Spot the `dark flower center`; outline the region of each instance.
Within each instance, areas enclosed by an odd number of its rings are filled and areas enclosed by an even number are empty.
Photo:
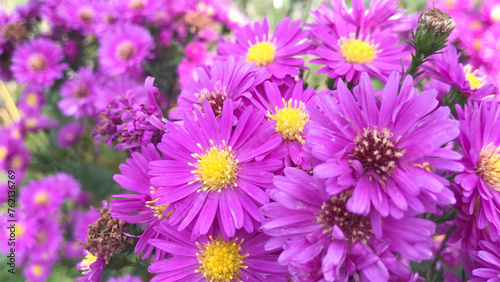
[[[48,64],[47,65],[47,60],[44,55],[38,54],[34,54],[29,58],[28,63],[30,69],[35,72],[40,72],[46,69]]]
[[[398,158],[402,157],[405,151],[404,149],[396,146],[397,140],[394,143],[391,141],[392,133],[387,129],[378,130],[377,126],[373,128],[369,127],[364,129],[363,135],[358,135],[355,139],[355,145],[354,152],[350,155],[361,162],[365,170],[369,170],[371,169],[379,175],[387,174],[391,175],[396,167]]]
[[[346,191],[332,197],[329,202],[323,203],[322,208],[317,217],[317,220],[322,227],[326,227],[328,231],[331,231],[336,224],[343,232],[346,241],[353,243],[358,240],[361,240],[364,244],[368,241],[373,233],[371,226],[370,218],[366,216],[356,214],[349,212],[346,208],[346,201],[351,197],[352,191]]]
[[[206,27],[212,26],[212,19],[208,16],[200,12],[196,11],[197,12],[190,12],[186,13],[184,19],[187,25],[190,26],[190,32],[194,33],[197,31],[201,30]]]
[[[84,85],[78,85],[75,90],[74,93],[75,97],[78,98],[84,98],[88,96],[89,94],[89,89]]]
[[[95,13],[94,12],[91,8],[87,7],[82,7],[78,12],[78,18],[84,23],[88,25],[91,24],[94,20]]]
[[[120,43],[117,47],[117,56],[120,60],[125,61],[126,61],[132,58],[137,52],[137,48],[133,42],[129,41],[125,41]]]
[[[224,88],[225,87],[220,86],[220,83],[216,83],[214,87],[215,90],[210,91],[206,88],[195,94],[196,98],[197,98],[199,103],[203,105],[203,102],[208,101],[216,117],[221,117],[223,105],[228,96]],[[201,105],[195,105],[201,110],[202,110]]]
[[[28,30],[26,26],[22,23],[20,22],[16,22],[6,26],[3,35],[3,37],[10,41],[17,42],[22,40],[26,38],[28,34]]]

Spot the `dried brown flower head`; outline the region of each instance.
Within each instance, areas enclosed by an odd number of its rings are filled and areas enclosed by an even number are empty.
[[[28,34],[28,29],[23,23],[19,22],[16,22],[6,26],[3,33],[3,37],[12,42],[18,42],[23,40],[27,38]]]
[[[419,20],[419,25],[422,25],[428,28],[438,35],[444,35],[448,36],[452,32],[456,25],[454,21],[449,14],[442,11],[436,8],[433,8],[424,13],[420,15]]]
[[[126,227],[126,223],[111,216],[111,213],[106,207],[101,210],[98,210],[101,216],[99,219],[89,226],[87,241],[83,245],[89,252],[95,256],[103,255],[107,265],[115,252],[122,251],[125,247],[125,241],[133,245],[133,238],[125,235]]]

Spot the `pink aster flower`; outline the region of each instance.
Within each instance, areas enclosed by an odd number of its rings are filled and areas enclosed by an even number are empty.
[[[271,183],[274,171],[282,167],[282,160],[264,157],[278,147],[282,141],[281,134],[275,134],[274,121],[265,121],[263,113],[248,107],[244,110],[237,124],[233,128],[233,102],[227,99],[224,104],[220,118],[216,119],[214,112],[208,101],[203,104],[204,115],[200,110],[195,109],[197,121],[191,116],[185,114],[183,126],[173,123],[168,124],[169,133],[164,134],[158,148],[163,154],[164,160],[150,162],[152,187],[162,187],[153,193],[153,197],[158,199],[155,204],[176,206],[168,221],[172,225],[177,225],[180,231],[191,225],[193,237],[206,234],[215,222],[221,227],[222,233],[232,237],[236,230],[243,228],[249,232],[255,230],[255,225],[264,218],[257,208],[270,200],[264,191]]]
[[[43,115],[38,111],[31,111],[29,112],[23,112],[23,115],[19,123],[21,131],[25,134],[28,132],[34,132],[38,131],[52,128],[56,127],[60,122],[52,120],[49,116]]]
[[[81,122],[73,122],[63,126],[59,131],[57,135],[57,141],[60,147],[67,148],[73,145],[82,137],[85,132],[86,128]]]
[[[82,271],[83,276],[75,278],[77,282],[85,282],[102,281],[102,276],[103,276],[106,264],[105,263],[104,255],[99,255],[97,258],[90,253],[88,251],[86,256],[81,262],[77,264],[77,269]]]
[[[134,75],[141,72],[141,65],[146,59],[151,58],[150,52],[153,47],[153,39],[148,30],[140,26],[127,24],[123,24],[118,26],[104,34],[100,39],[101,45],[98,52],[99,54],[99,61],[101,69],[111,76],[121,75],[127,73]]]
[[[409,54],[403,45],[398,45],[399,38],[394,35],[391,28],[378,28],[371,30],[361,29],[337,14],[334,20],[334,25],[322,23],[317,13],[312,13],[318,23],[311,26],[311,38],[317,46],[310,53],[319,57],[310,61],[313,63],[324,65],[317,73],[328,73],[330,78],[344,78],[349,82],[357,83],[362,72],[366,72],[371,76],[385,82],[389,76],[393,71],[401,69],[401,58],[406,63]]]
[[[63,172],[58,173],[44,178],[44,182],[45,181],[49,182],[51,186],[58,190],[62,193],[64,199],[69,200],[75,201],[82,191],[81,190],[81,186],[79,182],[71,175],[67,173]]]
[[[500,23],[500,3],[496,0],[485,0],[481,2],[481,8],[482,18],[488,22],[492,24]]]
[[[46,88],[52,85],[54,81],[64,76],[63,70],[69,66],[65,63],[63,63],[63,54],[62,49],[60,46],[48,39],[42,38],[37,38],[17,46],[13,54],[11,69],[17,81],[23,83],[27,83]]]
[[[19,201],[24,207],[27,207],[28,214],[34,213],[34,215],[43,217],[51,215],[57,212],[63,203],[64,202],[63,193],[58,189],[53,186],[50,179],[45,178],[37,181],[32,180],[28,185],[24,187],[20,196]]]
[[[61,87],[61,92],[62,100],[58,102],[58,106],[62,113],[67,116],[79,117],[83,117],[87,116],[91,117],[96,114],[95,102],[96,98],[96,92],[98,87],[102,82],[101,76],[95,74],[91,68],[83,68],[79,70],[74,79],[66,81]]]
[[[111,196],[110,205],[112,212],[112,216],[129,223],[136,224],[142,224],[146,229],[140,236],[135,248],[135,254],[142,254],[142,259],[146,259],[150,258],[155,248],[147,242],[151,239],[164,239],[163,235],[156,231],[155,227],[162,221],[168,219],[174,208],[170,205],[156,205],[157,198],[153,198],[152,195],[157,189],[150,185],[150,178],[148,174],[150,170],[148,166],[149,162],[162,159],[156,148],[152,143],[146,146],[141,146],[142,153],[136,152],[132,153],[131,158],[127,159],[127,164],[121,164],[120,167],[121,174],[114,175],[114,179],[121,187],[136,193],[130,194],[121,194]],[[158,261],[165,258],[166,253],[161,250],[157,249],[154,257],[154,261]]]
[[[86,36],[95,32],[95,25],[98,19],[102,2],[92,1],[68,0],[70,1],[62,1],[59,5],[58,10],[58,14],[66,27],[82,31]]]
[[[138,150],[141,145],[146,145],[150,143],[157,144],[160,140],[163,133],[166,128],[164,124],[168,121],[163,117],[162,109],[158,106],[156,99],[160,96],[157,88],[153,86],[154,82],[154,77],[146,77],[143,89],[133,89],[115,98],[113,102],[107,106],[100,115],[100,121],[95,125],[92,136],[96,142],[107,142],[112,148],[116,143],[119,150],[129,150],[133,151]]]
[[[274,183],[276,188],[268,190],[268,194],[275,201],[263,206],[262,211],[268,218],[263,221],[262,230],[274,238],[266,243],[266,248],[273,249],[280,247],[284,249],[277,261],[282,265],[292,265],[297,276],[307,277],[311,270],[309,263],[318,258],[323,278],[327,281],[345,281],[356,275],[363,281],[410,280],[413,275],[398,257],[416,261],[431,258],[433,242],[431,236],[434,232],[435,225],[431,221],[406,215],[401,219],[396,219],[390,216],[382,219],[378,213],[367,215],[354,214],[347,209],[347,203],[353,194],[351,190],[346,190],[334,195],[328,195],[325,180],[317,178],[298,168],[285,168],[283,176],[275,176]],[[409,224],[413,228],[406,228]]]
[[[306,155],[304,155],[302,147],[306,143],[304,131],[304,128],[310,119],[305,106],[316,104],[313,98],[316,92],[310,87],[303,91],[303,82],[300,80],[288,89],[281,91],[276,83],[265,81],[263,87],[264,91],[259,91],[253,100],[256,107],[265,112],[268,119],[276,121],[275,128],[277,133],[281,134],[283,139],[282,143],[277,150],[284,152],[284,166],[291,166],[292,161],[296,165],[301,166],[305,169],[310,169],[311,165]]]
[[[43,282],[47,280],[51,273],[51,269],[49,264],[48,266],[47,263],[43,262],[31,262],[27,265],[26,265],[23,272],[24,276],[28,281],[33,282]]]
[[[233,56],[229,56],[226,61],[215,61],[212,68],[198,68],[197,73],[197,80],[190,83],[180,94],[177,101],[178,106],[173,109],[169,115],[171,119],[178,120],[182,119],[186,113],[193,116],[193,109],[197,108],[201,110],[204,102],[208,101],[216,117],[220,117],[222,110],[222,106],[225,100],[232,100],[236,109],[241,112],[244,105],[249,103],[248,98],[251,98],[256,86],[260,84],[265,79],[260,69],[256,68],[253,64],[247,63],[242,59],[236,60]]]
[[[481,76],[478,72],[480,70],[474,70],[472,66],[468,64],[464,66],[463,64],[459,63],[459,55],[456,49],[453,45],[449,45],[443,53],[432,56],[432,60],[427,63],[426,66],[427,74],[436,79],[442,82],[450,85],[474,101],[479,101],[493,92],[495,86],[491,83],[487,83],[485,75]]]
[[[190,233],[187,229],[180,232],[162,223],[157,229],[169,240],[154,239],[149,241],[157,248],[173,254],[173,257],[154,263],[148,268],[149,273],[158,273],[151,281],[155,282],[168,280],[175,281],[273,281],[287,281],[286,268],[281,266],[277,263],[277,255],[274,250],[269,251],[264,249],[264,245],[269,237],[259,232],[247,233],[241,230],[229,239],[217,232],[209,236],[205,235],[198,238],[194,241],[190,240]]]
[[[8,243],[14,241],[13,237],[15,237],[15,260],[16,264],[20,264],[24,262],[27,257],[31,248],[36,242],[37,219],[31,216],[26,215],[23,209],[18,209],[16,212],[16,217],[14,218],[9,217],[6,212],[0,217],[1,221],[0,226],[0,252],[9,255],[10,253],[10,249],[14,246],[9,246]],[[7,222],[13,219],[18,221],[14,222]]]
[[[57,261],[59,258],[59,251],[62,244],[63,238],[63,231],[60,225],[59,218],[57,217],[39,217],[37,225],[33,227],[35,230],[35,243],[30,247],[28,255],[31,261],[51,263]]]
[[[472,216],[473,233],[477,234],[479,230],[485,229],[491,240],[498,241],[500,234],[500,130],[500,106],[495,103],[488,103],[484,102],[480,104],[476,103],[466,105],[464,109],[457,108],[461,132],[458,141],[462,148],[465,156],[462,160],[465,170],[455,177],[455,182],[459,185],[458,190],[461,195],[462,201],[462,211],[467,215]],[[473,236],[477,238],[479,236],[472,234],[462,234],[467,238]]]
[[[500,276],[500,266],[498,262],[500,261],[500,247],[498,243],[494,243],[487,241],[479,241],[479,247],[477,250],[471,251],[470,255],[473,260],[473,265],[472,276],[469,281],[473,282],[477,282],[496,281]]]
[[[302,21],[298,20],[291,24],[291,19],[287,17],[279,22],[272,36],[269,33],[269,27],[267,19],[264,19],[263,23],[256,22],[235,33],[236,41],[235,43],[227,41],[218,44],[218,52],[223,56],[235,55],[242,58],[246,58],[246,62],[253,62],[263,69],[265,78],[269,78],[274,77],[278,79],[282,79],[287,75],[299,75],[301,69],[308,69],[303,66],[304,60],[295,56],[305,54],[311,44],[306,40],[307,32],[300,27]]]
[[[315,176],[332,179],[327,189],[330,194],[337,194],[354,186],[352,197],[347,202],[347,209],[353,213],[367,215],[374,209],[384,217],[390,215],[396,218],[401,218],[407,210],[421,213],[434,210],[436,204],[449,205],[455,202],[453,194],[446,186],[448,182],[432,170],[463,171],[463,166],[457,160],[461,158],[460,154],[442,146],[456,137],[459,133],[457,122],[449,118],[449,108],[439,107],[435,91],[425,91],[419,94],[413,86],[413,81],[410,76],[405,78],[398,95],[400,77],[395,71],[389,78],[380,98],[381,102],[375,99],[373,87],[367,74],[361,76],[360,83],[351,94],[343,82],[339,82],[336,94],[336,99],[327,95],[318,96],[317,103],[321,112],[314,108],[308,109],[311,116],[315,116],[306,128],[309,146],[313,156],[324,162],[314,167]]]
[[[20,98],[18,108],[19,106],[19,110],[25,113],[30,112],[39,113],[44,104],[45,104],[44,95],[43,91],[34,87],[28,86],[23,92],[23,93]]]

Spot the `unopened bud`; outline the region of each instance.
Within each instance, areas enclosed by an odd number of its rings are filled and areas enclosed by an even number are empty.
[[[451,32],[452,32],[456,25],[455,23],[448,13],[446,13],[436,8],[433,8],[424,13],[420,15],[419,20],[419,27],[430,29],[433,33],[439,36],[444,36],[448,37]]]

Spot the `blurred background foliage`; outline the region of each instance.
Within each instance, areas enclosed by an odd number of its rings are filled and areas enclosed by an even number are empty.
[[[91,127],[87,126],[87,132],[77,144],[68,149],[62,149],[57,144],[55,130],[32,133],[26,137],[26,142],[31,154],[30,169],[28,174],[25,178],[25,183],[31,179],[36,179],[62,171],[72,174],[82,185],[82,189],[89,192],[92,206],[100,207],[102,199],[108,199],[110,195],[120,193],[120,188],[113,180],[113,175],[119,172],[119,164],[124,163],[129,154],[111,148],[106,144],[94,142],[90,136]],[[240,10],[253,21],[260,21],[264,18],[268,19],[271,27],[275,26],[280,20],[287,16],[295,20],[301,19],[303,23],[312,21],[309,10],[317,9],[323,0],[233,0]],[[19,114],[14,104],[22,90],[22,86],[12,82],[0,82],[0,119],[3,126],[10,124],[18,118]],[[56,266],[48,281],[60,282],[73,281],[73,277],[78,276],[79,272],[75,267],[73,262],[67,262]],[[316,75],[319,65],[306,64],[311,70],[304,73],[304,78],[310,86],[318,86],[318,89],[326,88],[327,75]],[[62,124],[68,123],[69,119],[61,114],[55,105],[57,98],[56,93],[49,93],[44,112]],[[406,9],[411,13],[424,10],[427,4],[427,0],[400,0],[400,8]],[[12,10],[15,6],[26,2],[26,0],[0,0],[0,9]],[[123,268],[119,271],[108,271],[105,276],[115,276],[138,271],[138,269]],[[6,272],[0,271],[0,281],[12,281],[12,276],[6,276]],[[5,265],[5,258],[0,258],[0,264]],[[368,6],[369,0],[365,0]],[[350,0],[346,1],[350,4]]]

